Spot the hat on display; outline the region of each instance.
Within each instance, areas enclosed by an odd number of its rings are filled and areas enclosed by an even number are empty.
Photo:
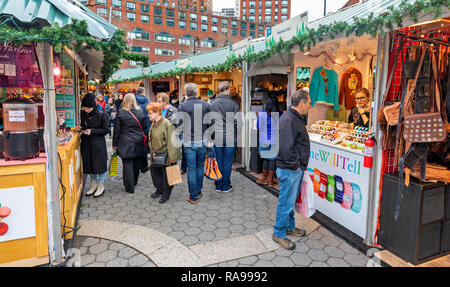
[[[94,94],[92,93],[88,93],[83,97],[82,102],[82,107],[93,108],[95,108],[97,105],[95,100],[96,98]]]

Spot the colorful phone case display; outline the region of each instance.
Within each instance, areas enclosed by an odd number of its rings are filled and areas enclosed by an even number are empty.
[[[329,175],[327,177],[328,184],[327,187],[326,199],[331,202],[333,202],[335,197],[335,179],[333,176]]]
[[[353,191],[352,184],[344,181],[344,190],[343,201],[341,205],[346,209],[350,209],[353,201]]]
[[[328,176],[326,174],[322,173],[321,172],[320,179],[320,183],[319,194],[318,192],[319,197],[324,198],[325,198],[326,193],[327,189],[327,184]]]
[[[320,184],[320,176],[321,174],[319,170],[318,169],[314,169],[314,174],[313,178],[314,190],[315,193],[319,194]]]
[[[335,194],[334,201],[335,201],[340,204],[343,202],[344,187],[344,183],[341,177],[336,175],[335,176]]]
[[[362,198],[360,189],[358,185],[352,183],[353,197],[353,201],[351,209],[353,211],[356,213],[359,213],[361,209],[361,206]]]

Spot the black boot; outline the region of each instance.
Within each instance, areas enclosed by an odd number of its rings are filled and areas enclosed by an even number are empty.
[[[163,194],[157,190],[156,192],[151,195],[151,198],[157,198],[161,196]]]

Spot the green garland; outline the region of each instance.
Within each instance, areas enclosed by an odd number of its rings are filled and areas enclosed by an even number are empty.
[[[0,41],[4,42],[8,42],[19,46],[28,43],[36,42],[37,43],[48,43],[53,46],[55,52],[60,53],[63,45],[76,51],[83,49],[92,49],[102,52],[104,56],[103,63],[101,70],[102,75],[101,82],[106,83],[109,78],[120,68],[121,58],[143,62],[144,66],[148,66],[148,57],[144,55],[136,54],[128,52],[127,43],[124,39],[125,34],[122,30],[118,29],[110,40],[98,40],[89,34],[86,21],[79,21],[73,18],[71,24],[61,27],[56,23],[52,26],[48,26],[41,28],[37,28],[23,29],[14,21],[13,16],[0,23]]]
[[[417,1],[412,4],[407,0],[403,0],[397,8],[390,6],[387,13],[375,17],[372,12],[367,18],[353,18],[353,25],[342,21],[327,25],[321,25],[316,29],[310,29],[306,28],[306,32],[293,38],[288,41],[280,41],[276,43],[271,47],[262,52],[246,54],[238,57],[230,56],[224,63],[217,65],[200,68],[201,67],[188,67],[184,69],[177,69],[163,73],[151,74],[145,74],[128,79],[116,80],[110,80],[109,83],[114,84],[118,84],[124,82],[132,82],[147,79],[155,79],[171,77],[184,74],[216,72],[224,72],[236,67],[240,67],[243,61],[252,62],[263,62],[277,54],[290,51],[297,46],[303,52],[305,48],[309,49],[321,41],[326,37],[333,39],[339,36],[345,35],[347,37],[353,33],[357,36],[368,34],[375,36],[379,33],[384,36],[384,30],[392,31],[396,29],[395,27],[402,27],[403,16],[408,15],[413,22],[417,23],[419,14],[433,12],[435,20],[442,15],[443,6],[448,9],[450,0],[423,0]]]

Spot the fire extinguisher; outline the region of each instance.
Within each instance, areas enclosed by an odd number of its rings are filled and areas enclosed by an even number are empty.
[[[371,139],[370,138],[365,142],[364,155],[364,167],[368,168],[372,168],[373,166],[373,158],[375,142]]]

